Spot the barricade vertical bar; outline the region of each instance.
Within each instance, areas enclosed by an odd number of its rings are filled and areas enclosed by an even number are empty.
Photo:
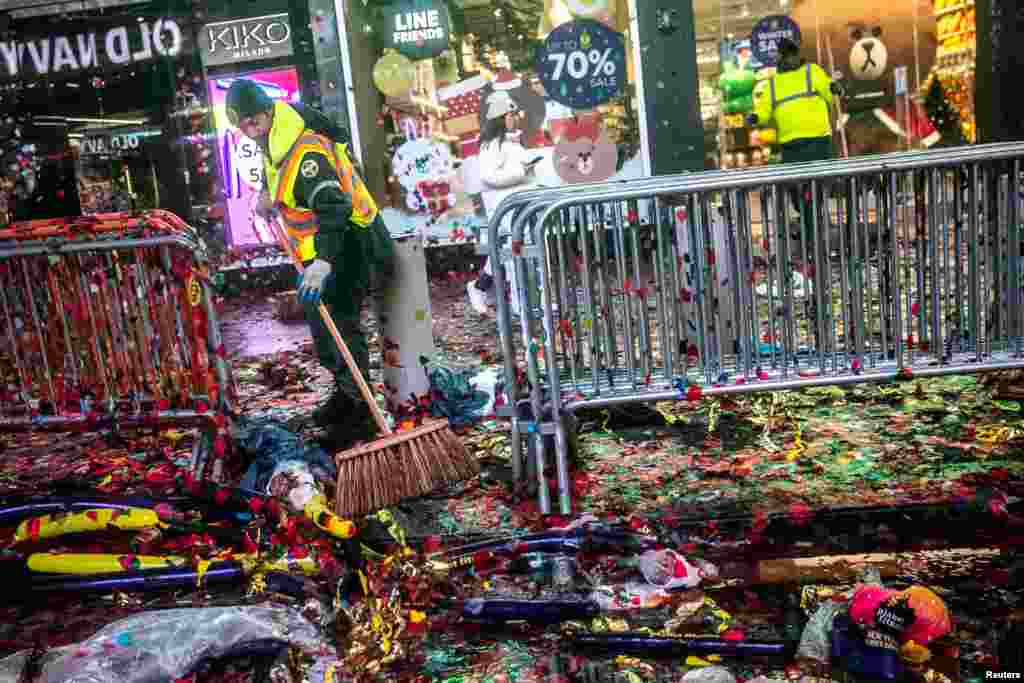
[[[734,285],[740,294],[741,322],[740,326],[745,370],[745,375],[748,380],[754,377],[758,364],[759,347],[758,342],[759,316],[754,281],[752,210],[750,199],[751,194],[750,190],[743,190],[740,195],[742,219],[739,224],[742,233],[739,237],[742,267],[738,269],[734,275]],[[762,230],[764,212],[762,206]]]
[[[937,188],[936,178],[939,174],[939,170],[927,171],[927,202],[930,210],[928,214],[928,244],[930,253],[931,335],[929,342],[929,350],[938,357],[940,363],[942,363],[942,350],[944,346],[941,323],[941,281],[939,257],[940,253],[939,234],[939,212],[940,202],[936,192]]]
[[[996,226],[993,248],[995,252],[993,270],[993,275],[996,285],[995,289],[996,327],[993,334],[993,341],[1001,345],[1006,338],[1007,318],[1007,310],[1006,281],[1007,269],[1005,263],[1003,245],[1008,241],[1005,233],[1006,227],[1006,179],[1000,167],[995,170],[996,186]]]
[[[119,299],[121,312],[127,331],[129,342],[129,349],[133,351],[137,372],[135,376],[138,381],[138,388],[134,396],[139,397],[146,392],[147,385],[146,379],[151,377],[151,367],[147,360],[145,335],[140,326],[145,316],[140,313],[136,288],[132,285],[131,274],[133,267],[126,264],[123,268],[118,258],[116,273],[116,289]]]
[[[49,390],[49,398],[51,402],[56,401],[56,396],[48,356],[48,351],[46,339],[39,316],[35,295],[35,291],[29,279],[28,264],[27,260],[21,264],[21,269],[32,320],[39,344],[45,379]]]
[[[82,253],[75,254],[78,267],[79,284],[83,299],[83,303],[89,317],[92,335],[92,344],[95,355],[95,361],[98,373],[104,386],[105,397],[109,398],[112,394],[112,386],[111,379],[108,375],[105,359],[110,356],[105,356],[92,300],[93,293],[86,271]]]
[[[812,179],[810,208],[813,216],[811,223],[815,240],[810,246],[814,254],[814,264],[805,264],[805,272],[810,271],[814,275],[809,279],[813,282],[816,312],[815,321],[808,320],[809,326],[816,323],[815,332],[819,371],[824,374],[826,365],[825,356],[828,343],[825,333],[825,298],[827,282],[830,278],[830,271],[827,248],[828,233],[830,228],[826,215],[823,220],[824,209],[821,205],[819,193],[822,188],[818,181]],[[812,239],[810,235],[806,239]]]
[[[706,243],[703,237],[707,231],[705,228],[708,218],[706,211],[706,198],[700,193],[695,198],[698,208],[696,213],[691,215],[690,225],[691,229],[691,265],[694,289],[694,301],[698,318],[700,361],[703,367],[706,382],[710,384],[714,381],[712,374],[713,370],[712,365],[709,317],[713,315],[713,296],[706,281],[713,278],[709,277],[704,265],[708,260]]]
[[[137,268],[138,284],[142,289],[143,305],[146,315],[145,330],[152,349],[151,356],[156,374],[153,390],[158,398],[163,398],[163,389],[160,385],[160,378],[163,372],[163,351],[167,341],[160,335],[158,320],[159,312],[145,260],[146,253],[140,248],[137,252],[138,270]],[[219,340],[220,331],[219,324],[216,328],[216,334]]]
[[[63,263],[63,257],[59,261],[51,264],[47,271],[47,281],[56,305],[56,314],[60,319],[65,342],[65,351],[63,361],[64,366],[68,366],[68,360],[70,356],[70,366],[72,374],[72,386],[78,387],[79,383],[79,375],[78,358],[74,351],[74,345],[68,322],[68,314],[60,288],[56,280],[57,265]],[[63,405],[55,405],[58,414],[63,411]],[[64,387],[68,386],[65,380]],[[59,374],[64,375],[63,371]]]
[[[616,262],[618,273],[617,289],[621,294],[623,301],[624,329],[623,350],[625,355],[626,367],[629,376],[627,379],[633,391],[637,390],[633,317],[631,309],[632,301],[626,285],[628,278],[626,259],[625,228],[620,204],[616,203],[612,213],[614,220],[614,229],[616,245]],[[617,327],[615,333],[618,338]]]
[[[806,346],[809,351],[812,347],[812,339],[816,334],[815,326],[811,316],[813,303],[811,297],[816,295],[819,289],[811,276],[813,270],[809,261],[809,242],[811,238],[810,231],[816,228],[816,219],[814,215],[815,206],[813,202],[813,195],[809,196],[805,190],[806,185],[800,184],[797,189],[803,199],[798,200],[799,226],[799,233],[801,237],[799,248],[803,286],[802,307],[798,310],[801,315],[799,326],[801,338],[795,351],[798,351],[801,346]],[[808,352],[807,357],[808,368],[813,364],[812,355]],[[807,211],[811,211],[811,218],[809,222],[806,215]],[[810,291],[813,286],[814,292]]]
[[[673,352],[674,336],[674,325],[671,324],[670,297],[672,290],[668,282],[668,275],[665,271],[665,260],[667,252],[665,242],[666,227],[662,220],[664,212],[659,205],[659,201],[656,196],[652,202],[653,206],[652,221],[655,232],[655,250],[654,265],[655,293],[658,321],[659,345],[662,355],[662,366],[666,381],[671,382],[674,372],[674,356]]]
[[[900,232],[902,239],[898,242],[902,264],[900,284],[904,291],[903,301],[905,305],[906,323],[906,331],[899,344],[906,343],[906,352],[909,359],[909,364],[912,369],[918,353],[915,341],[920,341],[925,335],[920,326],[915,331],[914,322],[920,322],[921,305],[917,307],[919,315],[914,315],[913,308],[914,295],[920,299],[923,294],[925,285],[923,272],[924,264],[921,260],[921,251],[924,246],[920,243],[923,235],[919,230],[918,185],[918,172],[911,171],[903,175],[903,182],[907,185],[906,196],[910,198],[910,205],[903,208],[903,222]]]
[[[1021,343],[1024,336],[1024,324],[1024,313],[1021,309],[1023,304],[1021,294],[1021,237],[1020,214],[1019,210],[1021,201],[1020,193],[1021,181],[1019,160],[1014,160],[1011,165],[1011,176],[1009,181],[1008,200],[1010,235],[1009,239],[1010,301],[1011,329],[1010,333],[1015,354],[1019,357],[1021,353]]]
[[[603,205],[595,205],[591,210],[591,219],[594,223],[595,237],[596,267],[599,289],[601,325],[604,336],[604,345],[603,370],[608,374],[610,390],[614,386],[613,377],[619,365],[616,318],[607,268],[609,259],[608,248],[608,233]]]
[[[517,271],[520,301],[520,324],[527,364],[527,370],[530,386],[532,414],[531,418],[530,437],[534,442],[533,449],[536,461],[536,472],[538,487],[538,504],[543,514],[550,514],[550,497],[545,476],[544,438],[539,426],[543,421],[543,402],[542,389],[536,355],[537,349],[532,337],[531,324],[531,310],[527,262],[525,257],[512,259]],[[553,387],[557,385],[557,367],[546,367],[549,381]],[[539,285],[543,288],[546,283],[542,281]]]
[[[978,164],[978,200],[979,208],[978,212],[976,238],[974,243],[978,262],[979,295],[977,339],[979,358],[988,354],[988,324],[990,316],[989,281],[987,270],[991,263],[991,239],[989,201],[989,177],[987,165]]]
[[[627,288],[625,295],[627,302],[627,310],[637,310],[639,330],[639,356],[641,372],[645,382],[651,376],[652,366],[652,343],[648,309],[647,288],[642,272],[640,241],[640,229],[636,202],[629,202],[625,226],[631,235],[630,246],[633,264],[632,288]],[[636,309],[629,303],[631,295],[636,297]]]
[[[794,272],[790,234],[790,224],[787,207],[784,205],[788,198],[781,197],[776,193],[776,208],[782,221],[782,239],[784,245],[780,262],[780,281],[783,285],[783,323],[786,329],[786,343],[783,348],[783,357],[784,367],[788,368],[792,364],[793,373],[799,375],[799,358],[797,352],[797,334],[795,316],[795,299],[793,290],[794,282]]]
[[[667,258],[671,275],[670,286],[671,290],[667,297],[671,303],[671,312],[673,332],[672,351],[678,351],[679,356],[672,368],[671,373],[667,378],[670,382],[678,375],[686,376],[687,370],[687,350],[684,345],[688,340],[686,315],[683,306],[683,289],[686,284],[685,275],[680,272],[683,266],[682,241],[684,226],[679,225],[684,222],[680,217],[680,213],[685,214],[686,208],[667,208],[669,216],[668,222],[671,232],[669,243],[671,248]]]
[[[546,369],[550,384],[550,416],[555,428],[556,458],[556,472],[559,494],[560,512],[567,515],[571,513],[571,504],[568,474],[567,441],[561,406],[561,384],[555,351],[555,336],[552,329],[554,317],[553,303],[549,284],[552,280],[548,258],[539,258],[541,273],[540,287],[542,322],[544,334],[544,348]],[[546,490],[544,479],[544,469],[538,462],[538,477],[542,482],[542,490]],[[544,448],[542,431],[538,430],[538,452],[543,452]],[[546,515],[550,510],[550,498],[547,503],[548,510],[542,510]],[[540,226],[543,236],[545,226]]]
[[[111,343],[114,348],[113,358],[117,366],[118,388],[122,395],[132,390],[133,373],[131,369],[131,361],[126,340],[121,325],[115,292],[111,291],[115,289],[111,284],[111,276],[112,270],[109,252],[99,256],[100,261],[98,265],[99,277],[99,297],[107,328],[109,330]]]
[[[875,293],[877,297],[878,316],[880,339],[880,352],[872,357],[872,367],[876,367],[879,357],[884,363],[889,357],[889,321],[890,311],[888,303],[887,280],[887,264],[888,254],[890,250],[886,242],[889,232],[889,215],[886,210],[888,202],[888,192],[885,175],[880,175],[875,178],[878,182],[878,189],[871,194],[871,203],[874,207],[877,235],[875,253],[875,259],[876,265],[874,277]],[[872,302],[872,314],[875,302]],[[866,251],[870,256],[870,248]]]
[[[24,362],[22,359],[19,345],[17,341],[14,317],[7,295],[8,288],[14,289],[7,281],[6,274],[9,268],[11,273],[12,285],[17,280],[13,271],[14,263],[13,259],[6,263],[0,262],[0,304],[3,308],[8,334],[9,341],[21,385],[20,395],[28,407],[30,383]]]
[[[918,262],[912,271],[916,276],[917,286],[916,295],[912,295],[918,302],[917,314],[918,334],[915,340],[919,343],[929,338],[929,319],[926,313],[927,303],[926,299],[927,285],[934,287],[934,283],[927,283],[931,271],[927,268],[928,252],[928,244],[925,240],[925,236],[931,234],[928,230],[928,215],[934,216],[934,207],[927,203],[932,200],[932,196],[927,193],[929,171],[914,171],[914,177],[915,227],[914,238]]]
[[[902,295],[902,286],[903,260],[899,240],[900,226],[898,207],[899,187],[900,174],[891,171],[889,175],[890,181],[889,187],[891,211],[889,215],[891,254],[890,258],[892,277],[892,286],[891,291],[895,318],[893,338],[895,348],[897,367],[901,370],[905,367],[904,348],[904,327],[901,303]]]
[[[952,231],[951,258],[950,266],[953,270],[954,292],[952,296],[955,311],[953,343],[951,348],[958,353],[963,350],[968,338],[967,294],[965,281],[967,276],[965,268],[969,263],[965,240],[966,225],[964,226],[967,184],[961,180],[966,177],[966,169],[958,168],[954,171],[953,184],[951,188],[953,204],[952,222],[951,227]]]
[[[514,481],[518,482],[523,480],[523,461],[521,425],[517,405],[519,397],[518,384],[518,371],[512,339],[513,334],[509,304],[504,285],[508,280],[504,259],[495,257],[499,252],[498,247],[492,250],[491,260],[499,283],[496,294],[497,315],[502,346],[505,375],[504,380],[504,390],[506,405],[511,411],[510,455]]]
[[[781,297],[777,311],[773,305],[773,319],[778,319],[780,310],[782,318],[779,322],[780,336],[784,341],[781,346],[782,373],[785,380],[790,375],[790,355],[793,349],[793,341],[790,325],[790,308],[792,304],[789,293],[792,279],[791,266],[789,260],[788,219],[784,205],[784,188],[781,193],[778,183],[771,186],[772,198],[772,214],[776,222],[770,241],[776,245],[777,280]],[[779,346],[778,337],[772,344]]]
[[[881,213],[879,209],[879,190],[872,185],[878,178],[865,176],[858,200],[862,214],[860,225],[860,253],[863,276],[861,282],[864,294],[862,307],[866,332],[867,355],[866,360],[874,367],[883,343],[883,303],[875,299],[876,281],[880,282],[880,263],[877,256],[882,249],[882,240],[883,234]],[[872,229],[875,237],[873,250],[871,241]],[[875,316],[876,303],[880,314]],[[875,261],[875,269],[871,268]]]
[[[165,269],[169,275],[167,280],[169,294],[171,298],[175,317],[175,332],[177,336],[179,353],[179,359],[182,371],[186,372],[190,370],[192,365],[192,354],[191,345],[187,336],[184,332],[184,328],[180,300],[180,285],[175,278],[169,276],[174,273],[169,251],[165,246],[163,253]]]
[[[565,240],[567,230],[571,229],[571,217],[569,209],[563,209],[557,214],[555,223],[550,230],[541,228],[549,241],[554,240],[556,249],[546,249],[549,263],[557,262],[558,278],[552,278],[552,283],[556,288],[556,301],[558,301],[558,317],[562,324],[552,332],[560,342],[563,355],[568,361],[572,385],[578,390],[579,384],[576,353],[578,349],[573,336],[579,329],[577,322],[577,307],[571,304],[570,296],[574,295],[574,284],[570,281],[572,267],[567,258]]]
[[[870,352],[870,340],[867,335],[865,307],[865,284],[863,274],[864,262],[861,255],[862,251],[861,233],[862,229],[862,212],[868,210],[861,201],[861,187],[858,182],[858,178],[855,176],[850,178],[847,218],[849,225],[849,251],[847,272],[849,273],[850,322],[854,339],[854,351],[856,359],[863,365],[866,360],[865,354]]]
[[[855,188],[852,177],[844,185],[837,203],[837,222],[839,226],[839,279],[842,340],[842,353],[833,354],[833,371],[838,373],[841,356],[843,369],[848,368],[851,360],[857,356],[858,335],[851,325],[853,317],[852,303],[851,280],[848,268],[853,261],[851,248],[849,259],[847,253],[849,229],[851,238],[854,223],[851,219],[850,209],[855,195]]]
[[[978,267],[979,263],[978,245],[979,241],[979,213],[977,164],[972,163],[969,167],[968,174],[969,179],[968,192],[968,220],[969,232],[967,250],[968,248],[970,290],[969,295],[969,336],[977,361],[982,361],[982,348],[979,340],[980,330],[980,287]]]
[[[723,193],[723,204],[726,254],[716,257],[727,261],[732,271],[731,278],[718,277],[719,283],[731,289],[729,306],[731,310],[730,320],[725,320],[726,315],[721,315],[720,328],[722,330],[723,362],[722,372],[727,371],[727,359],[733,358],[735,362],[735,370],[738,375],[741,371],[740,329],[741,331],[740,294],[737,280],[740,269],[740,263],[738,251],[740,217],[738,191]],[[720,301],[719,311],[724,308]],[[731,322],[731,327],[725,324]]]
[[[745,317],[742,308],[741,286],[743,267],[742,250],[744,217],[742,192],[733,192],[731,216],[725,220],[726,246],[730,253],[726,255],[732,271],[728,278],[722,278],[723,284],[728,284],[732,291],[732,313],[727,337],[726,356],[733,359],[733,369],[737,375],[749,376],[749,369],[746,363],[745,344]]]
[[[949,173],[944,169],[939,168],[936,172],[939,178],[938,186],[939,196],[939,224],[942,240],[941,248],[942,262],[942,323],[944,327],[943,344],[940,348],[936,349],[943,364],[948,361],[948,354],[947,349],[952,341],[953,323],[953,299],[949,260],[949,242],[951,237],[952,217],[953,213],[951,201],[952,197],[949,192]]]
[[[777,352],[779,341],[782,336],[777,327],[778,318],[775,300],[775,295],[777,284],[781,287],[781,276],[782,270],[778,261],[780,257],[778,248],[773,250],[772,245],[776,244],[779,228],[777,207],[778,189],[776,185],[772,185],[770,194],[766,189],[762,189],[762,213],[764,217],[763,240],[767,260],[766,285],[769,303],[768,317],[769,331],[769,341],[771,357],[771,367],[776,370],[779,361]],[[783,362],[783,375],[788,377],[788,368]]]
[[[582,328],[578,333],[581,344],[585,336],[589,347],[589,356],[591,368],[591,390],[595,396],[600,396],[600,378],[599,374],[601,351],[599,341],[599,326],[594,304],[594,296],[592,275],[591,270],[590,237],[592,225],[588,218],[590,212],[588,207],[581,207],[579,213],[579,222],[577,238],[580,262],[582,283],[585,299],[586,311],[584,315]]]
[[[823,303],[823,319],[826,332],[825,339],[827,355],[823,358],[822,366],[823,372],[830,358],[833,374],[838,370],[839,341],[836,328],[835,302],[832,268],[831,226],[835,223],[840,233],[843,228],[841,217],[841,201],[834,195],[835,187],[834,182],[830,181],[825,183],[821,193],[823,224],[822,255],[820,268],[823,273],[822,278],[825,284],[822,297]],[[833,223],[833,205],[838,209]]]

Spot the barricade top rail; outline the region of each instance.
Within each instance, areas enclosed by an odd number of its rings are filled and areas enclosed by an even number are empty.
[[[540,224],[546,222],[548,216],[561,209],[597,202],[651,199],[658,195],[737,190],[768,184],[830,180],[839,178],[921,170],[1011,159],[1024,156],[1024,142],[1013,142],[913,153],[898,153],[859,158],[784,165],[776,167],[666,176],[608,183],[573,192],[549,190],[537,198],[515,217],[511,231],[513,241],[521,241],[528,220],[541,212]]]
[[[141,232],[146,235],[171,234],[194,236],[194,229],[173,213],[163,210],[151,210],[140,212],[106,213],[79,217],[30,221],[13,223],[0,230],[0,242],[16,241],[20,243],[58,238],[70,238],[95,237],[114,238],[136,232]]]

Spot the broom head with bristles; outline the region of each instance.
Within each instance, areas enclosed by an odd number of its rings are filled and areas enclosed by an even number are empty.
[[[468,453],[463,443],[451,430],[447,420],[433,420],[411,430],[394,434],[343,452],[336,456],[338,474],[335,507],[338,515],[347,518],[370,513],[408,498],[422,496],[447,486],[470,478],[479,473],[479,462]]]

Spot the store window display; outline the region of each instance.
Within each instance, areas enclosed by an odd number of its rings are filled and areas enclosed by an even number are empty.
[[[776,68],[773,58],[758,59],[759,45],[752,45],[751,39],[770,37],[775,44],[778,37],[762,28],[776,18],[778,27],[794,26],[803,60],[820,65],[827,75],[841,81],[847,93],[835,102],[833,147],[837,157],[859,156],[968,143],[974,140],[973,90],[975,39],[973,0],[751,0],[738,5],[718,1],[697,7],[698,62],[705,87],[701,94],[705,123],[715,156],[724,169],[782,162],[777,129],[771,126],[750,126],[745,119],[754,106],[744,98],[753,85],[770,79]]]

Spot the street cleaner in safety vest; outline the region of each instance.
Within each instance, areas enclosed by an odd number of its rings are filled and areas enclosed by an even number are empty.
[[[783,38],[779,44],[777,72],[773,77],[758,84],[753,94],[753,113],[747,118],[751,126],[776,124],[783,162],[797,163],[827,160],[833,157],[832,127],[830,110],[834,95],[841,94],[842,90],[818,65],[805,62],[800,56],[799,47],[791,40]],[[794,190],[791,196],[802,217],[809,238],[813,236],[813,219],[808,188],[802,197]]]
[[[384,285],[393,265],[393,246],[375,201],[347,155],[347,145],[323,134],[326,117],[317,112],[271,99],[256,83],[240,78],[232,83],[225,98],[229,121],[259,145],[264,155],[265,188],[274,209],[278,211],[288,237],[304,264],[304,273],[299,277],[298,292],[320,364],[332,373],[335,385],[329,399],[312,413],[314,422],[327,429],[331,445],[340,450],[375,437],[375,425],[354,380],[318,312],[319,301],[325,303],[364,376],[369,370],[369,348],[360,320],[362,306],[372,288]]]

